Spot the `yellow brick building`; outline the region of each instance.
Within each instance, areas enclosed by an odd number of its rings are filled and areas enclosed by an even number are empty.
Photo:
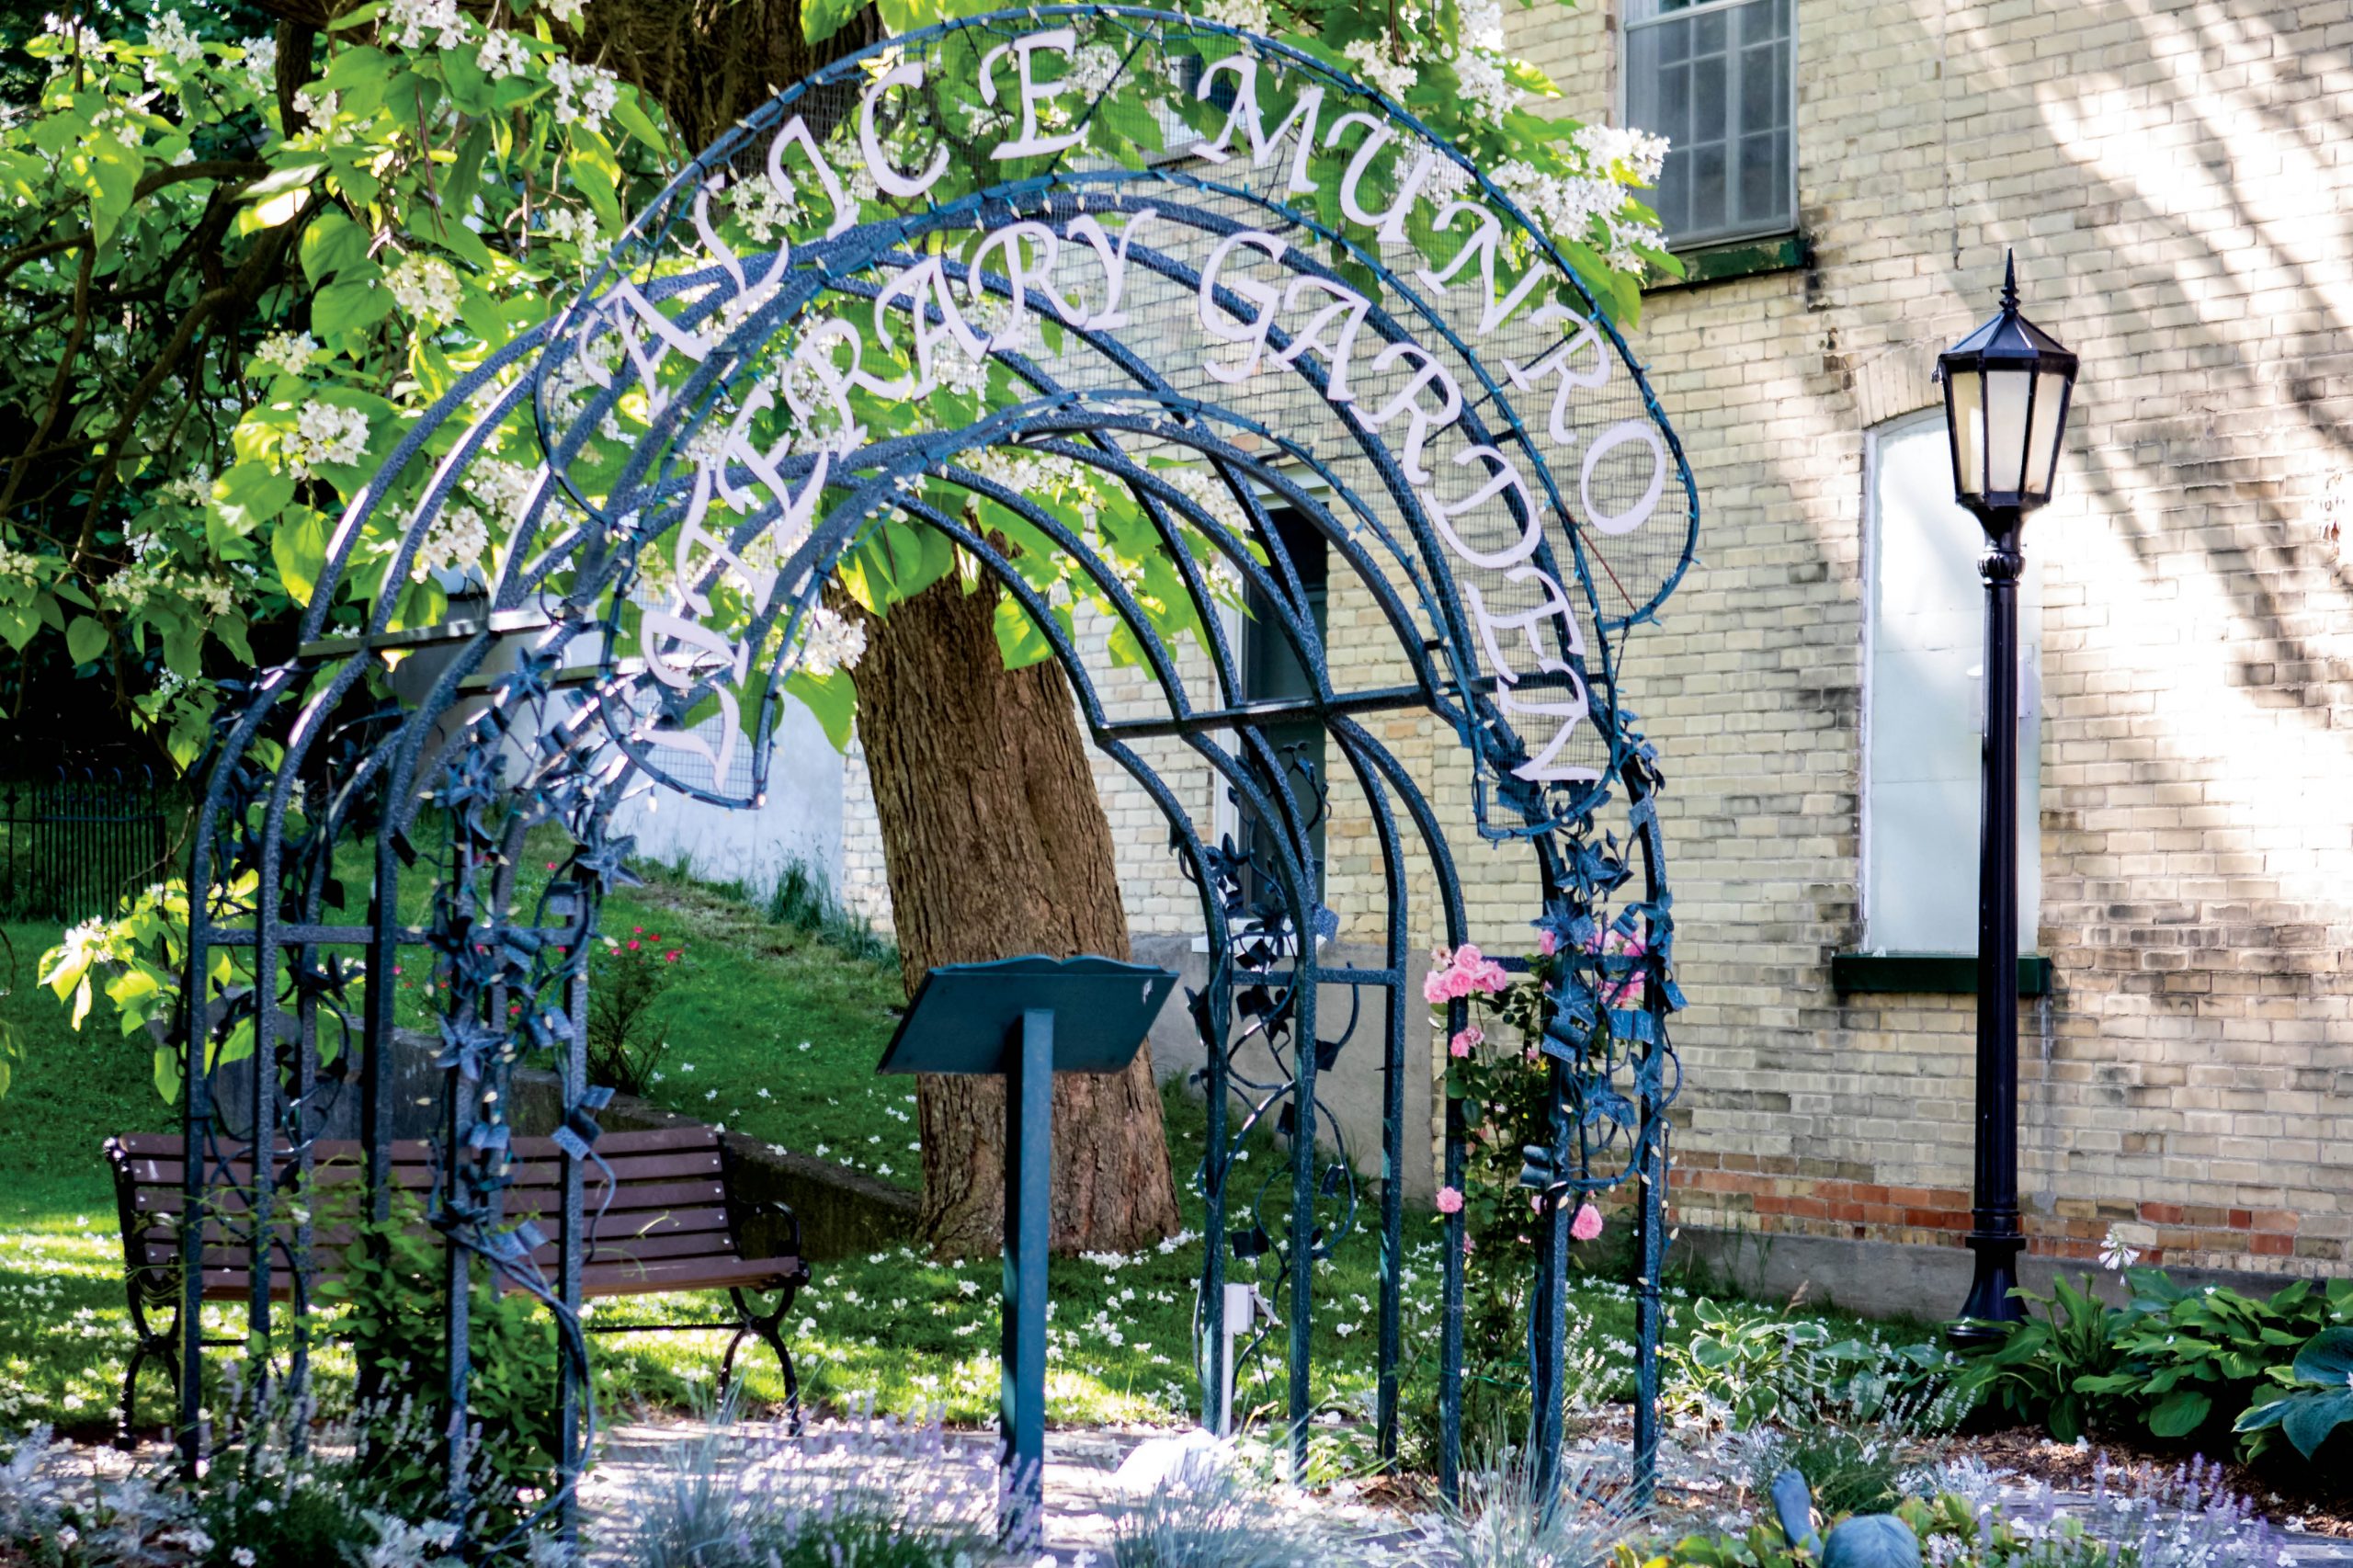
[[[2021,1186],[2033,1258],[2088,1258],[2110,1230],[2168,1266],[2287,1274],[2353,1267],[2353,558],[2339,521],[2353,494],[2353,12],[2344,5],[1896,0],[1594,0],[1573,10],[1540,3],[1507,15],[1512,44],[1560,84],[1563,113],[1626,124],[1631,105],[1678,136],[1660,203],[1700,281],[1652,292],[1632,343],[1699,478],[1701,562],[1629,652],[1623,695],[1663,755],[1682,985],[1675,1218],[1775,1284],[1810,1277],[1863,1304],[1957,1305],[1967,1277],[1973,1005],[1952,910],[1973,907],[1976,797],[1952,760],[1974,757],[1974,558],[1930,491],[1943,450],[1933,356],[1993,312],[2005,251],[2015,251],[2026,312],[2084,359],[2055,502],[2028,521],[2028,947],[2038,995],[2021,1006]],[[1376,733],[1417,767],[1449,824],[1482,943],[1525,948],[1530,882],[1525,857],[1477,845],[1466,771],[1427,720],[1387,718]],[[1156,808],[1105,771],[1134,928],[1174,945],[1200,924]],[[1349,940],[1374,935],[1379,879],[1366,817],[1336,784],[1326,890]],[[852,757],[842,868],[851,894],[886,919],[870,796]],[[1326,617],[1335,663],[1384,635],[1336,584]],[[1219,812],[1199,773],[1186,804],[1206,827]]]

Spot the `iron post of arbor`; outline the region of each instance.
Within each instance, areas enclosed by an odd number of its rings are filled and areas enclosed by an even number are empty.
[[[2018,839],[2018,663],[2017,590],[2023,565],[2021,533],[2026,514],[2049,501],[2078,365],[2077,356],[2019,314],[2014,256],[2007,261],[1999,312],[1938,357],[1957,500],[1980,520],[1989,545],[1978,566],[1986,595],[1984,725],[1975,1035],[1976,1059],[1972,1223],[1967,1242],[1974,1256],[1972,1285],[1949,1335],[1958,1346],[1983,1344],[2001,1335],[1999,1324],[2018,1321],[2017,1259],[2024,1245],[2018,1196],[2018,1014],[2019,950]]]

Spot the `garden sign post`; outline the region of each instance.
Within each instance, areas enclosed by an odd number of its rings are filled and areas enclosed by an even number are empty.
[[[1034,1546],[1041,1526],[1052,1076],[1055,1072],[1122,1072],[1134,1057],[1177,977],[1167,970],[1084,955],[1064,961],[1034,955],[983,964],[938,967],[928,971],[877,1070],[885,1074],[1003,1074],[1006,1081],[1002,1350],[1000,1527],[1017,1546]]]

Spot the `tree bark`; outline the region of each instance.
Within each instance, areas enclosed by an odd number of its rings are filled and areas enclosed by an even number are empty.
[[[997,585],[986,580],[971,591],[953,574],[877,619],[858,611],[870,641],[854,676],[904,974],[910,992],[929,967],[1039,952],[1060,958],[1087,952],[1125,960],[1131,954],[1111,840],[1066,678],[1053,661],[1006,671],[993,631]],[[1051,1244],[1057,1251],[1130,1251],[1175,1233],[1180,1221],[1148,1045],[1120,1074],[1059,1074],[1054,1089]],[[999,1079],[924,1075],[918,1079],[925,1241],[941,1256],[995,1252],[1002,1239],[1004,1092]]]

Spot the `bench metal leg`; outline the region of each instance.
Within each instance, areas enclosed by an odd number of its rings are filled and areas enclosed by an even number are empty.
[[[155,1361],[165,1369],[176,1396],[179,1381],[179,1369],[175,1348],[168,1338],[157,1339],[142,1336],[131,1358],[123,1379],[115,1442],[117,1449],[129,1451],[136,1445],[136,1390],[139,1374],[150,1358]]]
[[[718,1389],[723,1402],[731,1383],[736,1352],[747,1337],[757,1338],[773,1351],[779,1361],[784,1385],[788,1429],[798,1437],[804,1427],[796,1369],[780,1328],[797,1296],[796,1285],[782,1288],[777,1305],[768,1312],[756,1312],[741,1288],[731,1288],[730,1294],[738,1314],[738,1324],[723,1356]]]

